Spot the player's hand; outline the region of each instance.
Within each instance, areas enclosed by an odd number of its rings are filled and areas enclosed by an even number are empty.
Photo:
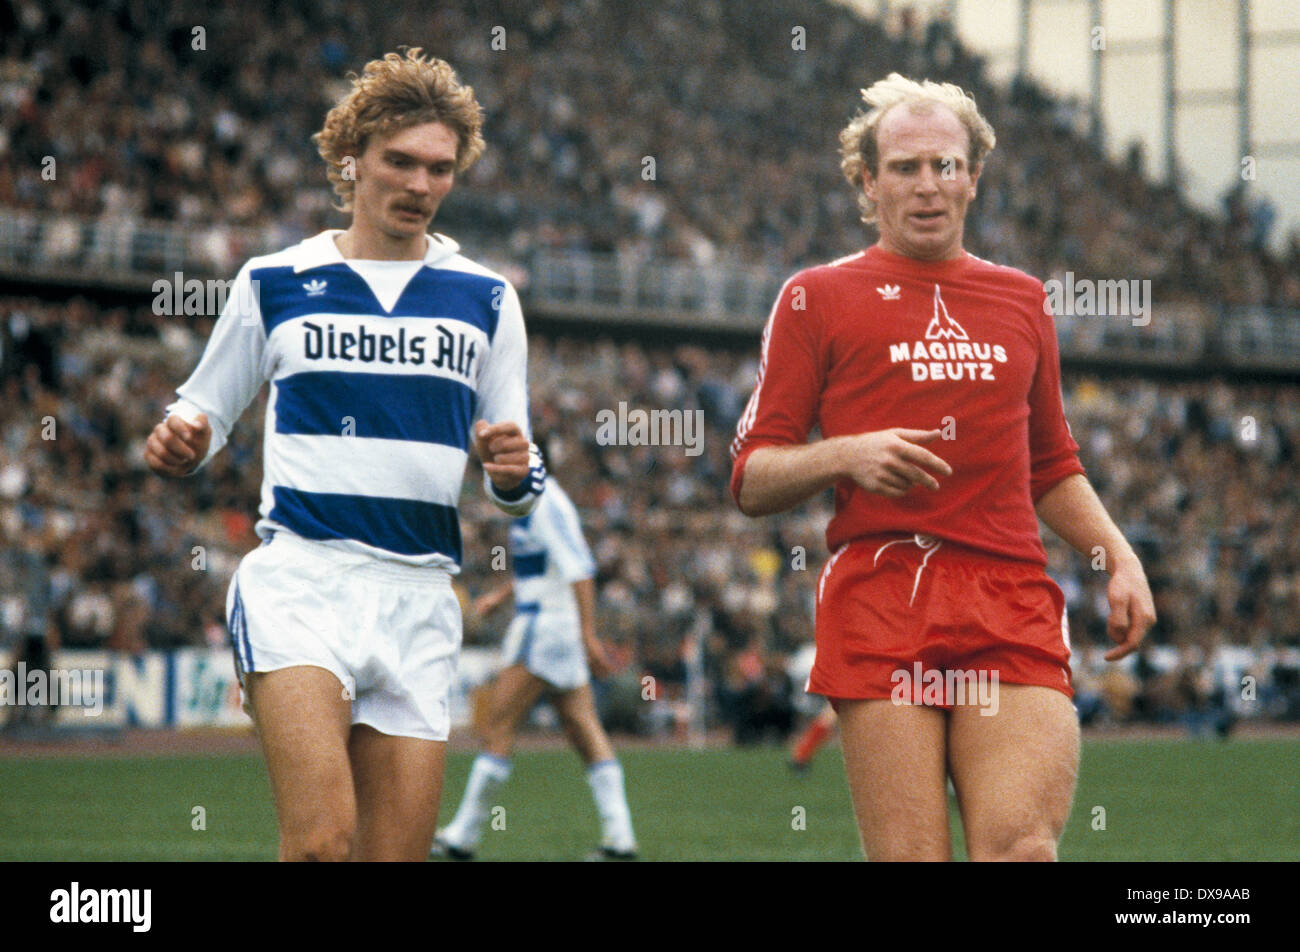
[[[1117,646],[1104,654],[1106,661],[1117,661],[1136,650],[1148,631],[1156,620],[1154,602],[1145,573],[1137,559],[1130,559],[1117,564],[1108,584],[1107,594],[1109,604],[1108,635]]]
[[[584,639],[584,645],[589,668],[592,676],[597,679],[602,679],[614,673],[614,664],[604,643],[593,635]]]
[[[900,497],[917,485],[936,491],[940,485],[934,474],[950,477],[952,470],[948,463],[920,444],[928,443],[940,438],[941,429],[923,430],[892,428],[844,438],[844,449],[848,458],[848,475],[863,489],[892,498]]]
[[[494,486],[501,491],[515,488],[528,475],[530,444],[519,425],[513,422],[504,422],[491,424],[479,419],[475,425],[473,434],[475,451]]]
[[[173,413],[155,427],[147,439],[144,454],[146,462],[152,470],[160,475],[172,477],[183,477],[193,472],[206,456],[211,442],[212,430],[205,413],[200,414],[193,423],[188,423],[177,414]]]

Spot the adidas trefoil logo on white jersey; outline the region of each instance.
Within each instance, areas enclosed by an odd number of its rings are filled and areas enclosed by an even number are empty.
[[[325,292],[328,283],[323,279],[317,279],[305,283],[301,286],[306,290],[308,296],[322,296]]]
[[[882,300],[891,301],[895,301],[900,300],[901,294],[901,286],[886,284],[875,289],[881,294]]]

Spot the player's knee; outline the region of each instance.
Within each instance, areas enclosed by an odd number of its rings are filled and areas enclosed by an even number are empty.
[[[946,832],[910,828],[905,831],[901,829],[888,835],[872,835],[863,839],[863,852],[869,862],[945,862],[951,859],[950,846]]]
[[[1002,849],[995,859],[1012,862],[1053,862],[1057,859],[1056,841],[1046,834],[1027,834],[1018,837]]]
[[[301,833],[284,836],[281,847],[281,858],[286,861],[325,862],[344,862],[350,857],[355,824],[340,819],[317,824]]]
[[[992,834],[972,839],[969,845],[970,858],[975,861],[1042,862],[1054,862],[1057,858],[1057,840],[1048,830],[1028,830],[1004,828]]]
[[[864,849],[864,854],[868,862],[947,862],[950,858],[947,850],[940,847],[927,844],[891,844],[887,846],[878,845]]]

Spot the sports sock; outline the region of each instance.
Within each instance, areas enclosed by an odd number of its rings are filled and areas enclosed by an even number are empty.
[[[587,775],[600,819],[602,831],[602,845],[620,852],[636,852],[636,843],[625,793],[623,772],[620,763],[612,759],[589,766]]]
[[[494,794],[508,778],[511,771],[510,761],[485,753],[480,753],[473,763],[465,792],[456,814],[451,823],[440,832],[440,837],[454,846],[462,849],[473,850],[478,845],[484,824],[493,805]]]
[[[817,751],[830,735],[831,730],[819,717],[811,723],[800,738],[793,753],[793,758],[796,763],[803,764],[809,763]]]

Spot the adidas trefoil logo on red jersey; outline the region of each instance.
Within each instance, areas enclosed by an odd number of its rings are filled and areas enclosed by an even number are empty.
[[[884,300],[889,301],[896,301],[900,299],[901,295],[901,286],[886,284],[884,286],[875,288]]]

